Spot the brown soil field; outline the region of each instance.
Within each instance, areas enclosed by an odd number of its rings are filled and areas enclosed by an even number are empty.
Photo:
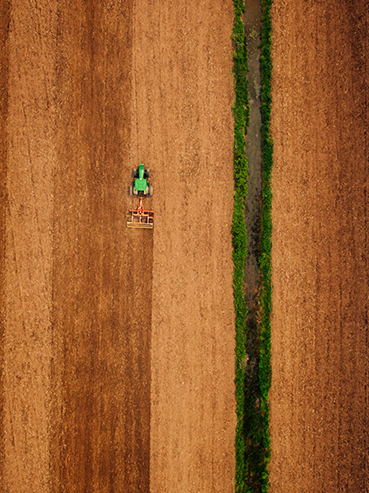
[[[271,491],[281,493],[361,492],[368,491],[368,264],[368,103],[368,3],[364,0],[290,1],[274,0],[272,12],[273,30],[273,83],[272,132],[274,140],[272,272],[273,280],[272,359],[273,378],[271,400],[272,459],[270,469]]]
[[[234,312],[233,308],[231,227],[233,200],[232,44],[233,4],[230,0],[160,0],[5,0],[0,3],[0,326],[0,490],[9,493],[89,492],[162,493],[234,492],[235,466]],[[273,285],[271,426],[272,446],[271,492],[368,492],[368,237],[367,233],[368,23],[368,0],[273,1],[273,107],[272,130],[275,146],[273,185]],[[155,195],[145,203],[156,211],[154,231],[127,230],[126,211],[137,203],[127,195],[132,171],[141,161],[150,169]]]
[[[8,493],[79,492],[233,492],[235,464],[234,314],[233,310],[231,225],[233,202],[233,103],[232,51],[233,2],[220,0],[199,2],[183,0],[153,2],[149,0],[4,0],[0,6],[0,154],[1,158],[0,229],[1,286],[0,395],[0,490]],[[155,196],[145,204],[156,211],[154,231],[126,229],[126,211],[137,204],[127,193],[133,169],[141,162],[150,167]]]
[[[153,2],[148,0],[136,3],[134,23],[133,101],[132,146],[132,164],[139,161],[152,163],[154,191],[153,207],[156,212],[153,257],[152,359],[151,366],[151,447],[150,476],[152,492],[233,492],[235,465],[234,313],[233,309],[231,239],[230,231],[233,203],[233,122],[231,112],[233,98],[232,53],[231,37],[233,21],[232,2],[206,1],[199,7],[197,1]]]

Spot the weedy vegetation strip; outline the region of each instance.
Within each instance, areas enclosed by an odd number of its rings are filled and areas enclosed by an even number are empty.
[[[247,193],[248,163],[245,154],[246,143],[245,136],[249,119],[247,72],[247,53],[242,16],[244,12],[244,5],[243,0],[234,0],[234,10],[235,14],[232,38],[234,50],[234,65],[233,69],[235,89],[235,99],[233,107],[234,127],[234,207],[232,231],[234,271],[233,286],[234,292],[236,335],[235,375],[237,424],[236,429],[236,493],[245,493],[246,464],[245,458],[244,413],[245,400],[244,391],[244,384],[246,353],[246,322],[247,310],[244,298],[243,284],[244,274],[244,267],[247,254],[247,235],[244,217],[245,211],[245,201]]]
[[[265,493],[268,491],[269,483],[268,464],[270,459],[271,449],[269,426],[270,411],[269,406],[269,392],[271,384],[271,321],[272,299],[271,264],[272,206],[272,200],[271,179],[273,163],[273,143],[270,133],[271,109],[272,59],[271,55],[272,33],[271,10],[273,0],[261,0],[262,12],[261,53],[260,65],[261,71],[261,106],[262,126],[261,130],[262,140],[262,206],[261,229],[261,253],[259,262],[261,273],[261,298],[260,303],[261,309],[260,346],[259,379],[260,387],[260,408],[262,420],[262,428],[261,435],[264,458],[262,466],[262,474],[263,480],[261,492]]]
[[[270,135],[272,62],[271,57],[271,10],[272,0],[261,0],[262,14],[261,49],[260,68],[261,72],[262,158],[262,204],[260,257],[259,261],[261,276],[260,305],[261,317],[259,337],[254,341],[258,355],[258,381],[253,384],[255,388],[251,389],[246,377],[248,330],[246,325],[247,311],[244,295],[244,269],[247,252],[247,233],[245,223],[245,201],[247,193],[248,163],[245,153],[246,144],[245,139],[249,118],[247,70],[247,50],[242,17],[245,9],[243,0],[233,0],[235,14],[233,31],[235,100],[233,108],[234,126],[234,210],[232,231],[233,243],[234,278],[233,282],[236,323],[236,366],[235,370],[237,426],[236,431],[236,479],[235,492],[242,493],[267,492],[269,487],[268,465],[270,458],[269,409],[269,391],[271,383],[271,298],[272,294],[271,275],[271,234],[272,230],[271,213],[272,198],[271,185],[271,176],[273,160],[273,143]]]

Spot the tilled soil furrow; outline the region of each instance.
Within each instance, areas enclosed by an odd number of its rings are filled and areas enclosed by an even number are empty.
[[[276,0],[273,5],[273,95],[272,128],[274,141],[273,204],[273,320],[272,331],[273,377],[271,404],[272,463],[270,468],[272,492],[360,492],[365,490],[367,482],[367,422],[366,395],[368,367],[367,358],[368,271],[367,266],[367,167],[366,140],[368,119],[367,104],[368,91],[365,66],[368,33],[366,2],[303,2],[295,0],[289,4]]]

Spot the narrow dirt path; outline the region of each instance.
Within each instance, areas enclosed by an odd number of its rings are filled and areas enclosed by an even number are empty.
[[[273,287],[272,353],[273,377],[271,400],[272,460],[271,467],[271,492],[363,492],[368,485],[368,418],[367,414],[368,350],[368,276],[367,193],[368,169],[367,138],[368,116],[368,6],[366,1],[286,2],[275,0],[273,6],[273,104],[272,131],[275,145],[273,181]]]
[[[10,11],[9,4],[4,2],[0,6],[0,64],[1,68],[0,73],[0,114],[4,116],[0,120],[0,159],[2,163],[0,167],[0,274],[0,316],[0,380],[0,476],[4,475],[4,458],[5,454],[4,439],[4,407],[5,403],[4,388],[4,336],[6,325],[6,314],[4,308],[6,301],[6,296],[5,292],[6,288],[5,264],[6,246],[6,220],[7,198],[6,176],[8,163],[8,139],[7,126],[8,104],[9,55],[9,33],[8,29],[10,17]]]

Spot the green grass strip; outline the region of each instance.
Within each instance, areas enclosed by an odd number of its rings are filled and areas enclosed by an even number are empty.
[[[271,10],[272,0],[261,0],[262,14],[261,57],[260,61],[262,86],[261,90],[262,140],[262,203],[260,259],[261,285],[260,303],[261,319],[258,334],[252,333],[254,329],[246,326],[247,310],[244,298],[244,269],[247,252],[247,233],[245,225],[245,201],[247,193],[248,163],[245,153],[246,145],[245,139],[249,118],[247,70],[247,50],[242,17],[244,12],[244,0],[233,0],[235,13],[233,34],[232,38],[234,46],[234,64],[235,102],[233,107],[234,125],[234,211],[232,232],[233,240],[234,282],[233,284],[236,320],[236,406],[237,417],[236,440],[236,493],[267,493],[269,486],[268,464],[270,459],[269,407],[269,393],[271,382],[271,307],[272,295],[271,272],[271,235],[272,231],[271,210],[272,197],[271,184],[271,177],[273,161],[273,143],[270,135],[272,62],[271,57]],[[246,374],[247,357],[246,352],[254,352],[258,366],[258,371],[256,380],[251,374]]]
[[[232,39],[234,48],[234,65],[233,70],[235,89],[235,101],[233,106],[234,128],[234,210],[232,231],[233,245],[234,276],[233,281],[236,322],[236,353],[235,358],[236,410],[237,415],[236,438],[236,483],[235,492],[244,493],[246,485],[245,480],[247,467],[245,461],[244,410],[244,385],[246,346],[246,321],[247,311],[244,299],[243,283],[244,275],[244,267],[247,254],[247,235],[244,218],[245,212],[245,201],[247,193],[248,163],[245,153],[246,144],[245,139],[249,117],[247,73],[247,54],[242,16],[244,12],[244,5],[243,0],[234,0],[234,9],[235,13]]]
[[[268,464],[270,459],[271,449],[269,426],[269,392],[271,384],[271,321],[272,299],[271,264],[272,206],[272,200],[271,179],[273,163],[273,143],[270,133],[271,109],[272,58],[271,53],[272,33],[271,14],[272,0],[261,0],[262,12],[261,57],[260,61],[262,86],[261,90],[262,140],[262,155],[263,159],[262,172],[262,207],[261,230],[261,254],[259,263],[261,272],[261,316],[260,339],[260,354],[259,369],[261,424],[262,447],[264,451],[264,455],[262,475],[262,493],[267,493],[269,486]]]

